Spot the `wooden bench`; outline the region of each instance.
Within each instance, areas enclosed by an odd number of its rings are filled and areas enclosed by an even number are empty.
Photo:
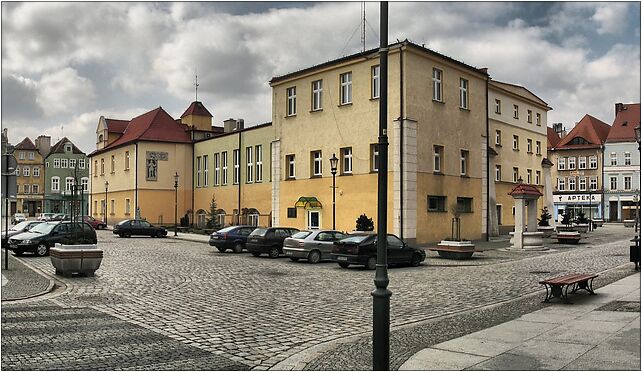
[[[571,303],[568,299],[568,293],[570,287],[572,294],[581,289],[588,291],[591,295],[595,295],[593,288],[593,280],[599,275],[595,274],[582,274],[575,273],[540,281],[539,284],[545,285],[547,292],[545,300],[542,302],[549,302],[553,297],[558,298],[567,303]]]

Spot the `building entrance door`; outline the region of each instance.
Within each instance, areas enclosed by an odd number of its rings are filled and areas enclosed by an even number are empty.
[[[609,204],[609,221],[612,222],[613,222],[618,220],[618,202],[616,201],[610,201]]]

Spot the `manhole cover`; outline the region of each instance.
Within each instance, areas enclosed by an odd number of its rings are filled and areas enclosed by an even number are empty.
[[[550,271],[539,271],[535,270],[537,271],[531,271],[528,273],[533,274],[550,274]]]
[[[640,303],[632,301],[614,301],[604,305],[595,311],[610,311],[631,312],[640,312]]]

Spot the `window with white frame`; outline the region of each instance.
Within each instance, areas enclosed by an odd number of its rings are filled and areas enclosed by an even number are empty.
[[[495,137],[495,145],[500,146],[501,146],[501,130],[496,130]]]
[[[535,183],[536,185],[540,185],[541,179],[541,171],[537,170],[536,169]]]
[[[60,168],[60,159],[56,158],[53,161],[53,167],[56,168]]]
[[[558,178],[558,191],[565,191],[565,181],[564,177],[560,177],[562,178]]]
[[[501,181],[501,165],[496,165],[495,168],[495,181]]]
[[[124,170],[129,170],[130,168],[130,155],[129,151],[127,151],[125,152],[124,161]]]
[[[254,170],[253,151],[253,147],[252,146],[248,146],[247,148],[246,146],[246,183],[251,183],[253,182]]]
[[[311,153],[312,161],[312,167],[313,173],[312,171],[312,176],[321,176],[322,174],[322,154],[320,150],[316,151],[312,151]]]
[[[442,97],[442,77],[443,73],[440,69],[433,68],[432,72],[433,94],[433,100],[438,101],[443,101]]]
[[[566,168],[566,158],[562,157],[559,157],[557,158],[558,170],[565,170]]]
[[[527,139],[527,153],[532,153],[532,139]]]
[[[64,158],[62,158],[61,161],[61,168],[68,168],[68,159]]]
[[[371,69],[371,96],[374,100],[375,99],[379,98],[380,94],[380,67],[378,64],[377,66],[373,66]]]
[[[30,160],[34,160],[35,158],[35,153],[31,151],[28,154],[28,159]]]
[[[514,106],[514,116],[512,116],[516,119],[519,119],[519,109],[518,105],[514,104],[516,105],[512,105]]]
[[[131,212],[131,202],[129,198],[126,198],[125,201],[125,215],[129,215]]]
[[[537,126],[541,126],[541,115],[540,113],[536,113],[536,124]]]
[[[434,172],[437,173],[441,173],[442,171],[442,166],[443,150],[443,146],[435,145],[434,147],[433,156]]]
[[[589,156],[589,165],[590,169],[597,169],[597,156]]]
[[[294,154],[293,154],[286,155],[287,172],[286,177],[289,179],[293,179],[296,177],[295,160],[295,156]]]
[[[340,104],[343,105],[352,103],[352,72],[348,72],[340,75]]]
[[[495,99],[495,113],[497,114],[501,114],[501,100],[497,99]]]
[[[59,192],[60,190],[60,178],[57,176],[55,176],[51,178],[51,191],[54,192]]]
[[[589,180],[589,186],[590,190],[594,191],[597,190],[597,177],[591,177]]]
[[[631,153],[629,152],[625,152],[624,155],[624,165],[631,165]]]
[[[233,150],[233,184],[239,184],[240,180],[240,149],[237,149]]]
[[[201,156],[197,156],[196,159],[196,169],[197,173],[196,182],[196,187],[201,187],[201,176],[202,178],[201,169]]]
[[[610,190],[617,190],[617,177],[610,177]]]
[[[30,176],[30,167],[26,166],[23,169],[23,176],[28,177],[26,176]]]
[[[256,165],[256,174],[255,181],[258,182],[262,182],[263,171],[262,164],[263,164],[262,160],[263,156],[262,149],[262,145],[256,145],[255,147],[256,157],[255,155]]]
[[[527,169],[527,184],[532,184],[532,169]]]
[[[291,87],[286,89],[287,101],[287,116],[292,116],[296,115],[296,87]]]
[[[227,151],[225,151],[221,153],[222,170],[221,181],[222,186],[223,185],[227,185],[228,181],[228,171],[227,173],[228,167],[228,160]]]
[[[76,168],[76,161],[78,160],[74,159],[69,159],[69,168],[74,169]]]
[[[576,158],[574,157],[569,157],[568,160],[568,169],[571,170],[572,170],[576,169]]]
[[[19,158],[20,160],[24,160],[25,158],[25,152],[21,151],[19,153]]]
[[[578,187],[579,191],[586,191],[587,181],[586,183],[587,178],[585,177],[579,177],[578,182]]]
[[[582,156],[578,157],[578,169],[586,169],[586,158],[585,156]]]
[[[468,109],[468,80],[461,78],[460,79],[460,84],[459,88],[460,92],[460,108],[467,109]]]
[[[342,160],[341,162],[342,166],[341,173],[344,174],[352,174],[352,169],[353,171],[352,164],[353,166],[352,157],[352,147],[348,147],[346,148],[341,149],[341,156]]]
[[[464,176],[467,175],[468,166],[468,162],[469,152],[466,150],[461,150],[460,153],[460,175]]]
[[[321,80],[316,80],[311,83],[312,85],[312,111],[317,111],[322,109],[322,101],[323,85],[323,81]]]
[[[519,150],[519,136],[515,135],[513,135],[513,150]]]
[[[204,187],[208,187],[209,183],[209,174],[208,176],[209,168],[209,155],[203,155],[203,185]]]
[[[628,190],[627,191],[631,190],[632,184],[632,177],[630,176],[624,176],[624,190]]]
[[[31,192],[34,194],[40,193],[39,192],[39,186],[38,184],[34,184],[33,183]]]
[[[537,155],[541,155],[541,141],[536,141],[536,153]]]
[[[115,155],[111,155],[110,170],[111,173],[114,173],[115,171]]]
[[[519,179],[519,169],[517,167],[513,167],[513,171],[512,178],[514,183],[517,183]]]
[[[371,144],[371,171],[374,172],[378,172],[379,166],[379,153],[378,149],[377,144]]]
[[[83,193],[87,193],[89,191],[88,187],[88,183],[89,181],[88,177],[82,177],[81,180],[81,184],[83,192]]]
[[[24,184],[23,187],[23,193],[25,194],[29,194],[30,192],[30,185],[28,184]]]
[[[101,162],[100,167],[101,171],[100,174],[103,175],[104,175],[104,158],[101,158]]]
[[[65,180],[65,193],[70,193],[74,184],[74,178],[72,177],[66,177]]]
[[[569,177],[568,180],[569,191],[575,191],[576,189],[576,178],[574,177]]]
[[[527,110],[527,121],[528,123],[532,123],[532,110]]]
[[[35,177],[39,177],[40,175],[40,167],[36,167],[38,166],[34,167],[33,168],[33,176]]]
[[[215,153],[214,156],[214,172],[215,170],[214,177],[214,186],[219,186],[220,182],[220,153]]]
[[[70,152],[72,151],[72,147],[71,144],[66,144],[65,147],[65,152]]]
[[[613,151],[610,155],[610,165],[614,166],[617,165],[617,154],[614,152]]]

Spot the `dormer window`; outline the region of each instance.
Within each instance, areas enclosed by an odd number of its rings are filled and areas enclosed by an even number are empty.
[[[98,136],[98,140],[99,144],[101,142],[103,142],[103,134],[101,134]]]
[[[65,152],[70,152],[72,151],[72,147],[71,144],[66,144],[65,147]]]

